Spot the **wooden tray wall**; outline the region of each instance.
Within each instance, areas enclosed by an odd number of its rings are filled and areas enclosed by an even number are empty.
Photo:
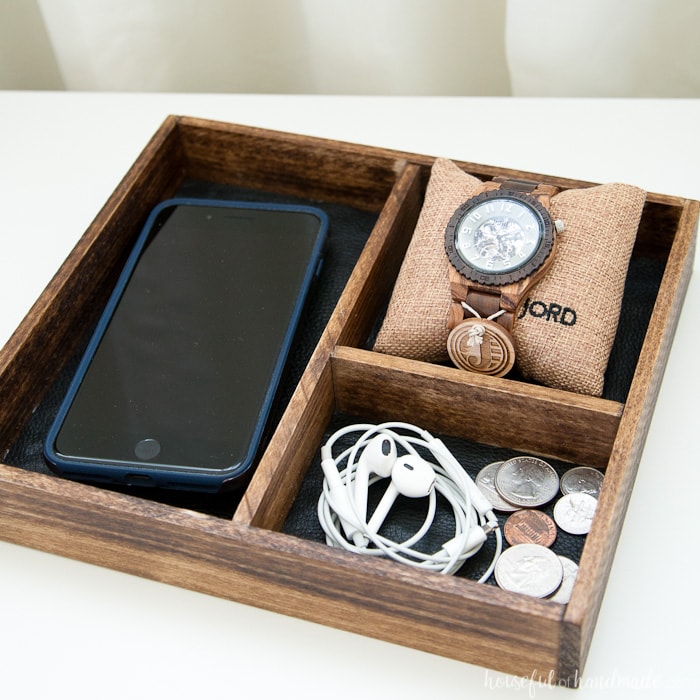
[[[692,264],[699,203],[662,195],[649,195],[634,253],[665,260],[665,272],[626,403],[586,397],[512,381],[480,376],[367,351],[362,346],[388,298],[419,213],[432,158],[200,120],[170,117],[165,121],[0,355],[0,456],[9,449],[49,385],[101,308],[127,253],[154,204],[172,195],[187,177],[340,203],[380,213],[378,221],[283,417],[231,522],[0,464],[0,531],[6,540],[521,675],[539,674],[561,682],[580,677]],[[606,468],[606,475],[592,531],[586,541],[571,602],[566,606],[529,598],[466,580],[441,576],[341,552],[279,532],[334,411],[347,412],[378,420],[403,419],[442,433]],[[499,174],[532,178],[538,175],[463,163],[465,169],[483,178]],[[479,406],[477,417],[464,422],[464,405]],[[565,188],[590,184],[548,177]],[[517,427],[521,415],[528,415],[529,429],[525,436]]]

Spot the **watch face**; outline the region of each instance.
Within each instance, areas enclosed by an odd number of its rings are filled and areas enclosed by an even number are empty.
[[[494,190],[477,195],[460,206],[451,218],[446,230],[446,251],[451,262],[459,272],[471,280],[484,284],[503,285],[523,279],[539,268],[551,252],[553,241],[553,224],[545,208],[533,197],[517,192]]]

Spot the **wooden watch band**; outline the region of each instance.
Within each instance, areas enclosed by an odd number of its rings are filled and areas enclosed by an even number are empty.
[[[454,267],[450,266],[449,272],[451,297],[453,301],[453,306],[448,326],[450,330],[464,319],[465,309],[462,305],[463,301],[483,318],[487,318],[503,310],[502,299],[502,288],[489,289],[468,280],[459,273]],[[512,331],[516,309],[509,310],[505,309],[504,313],[498,316],[495,320],[508,331]]]
[[[487,191],[501,189],[505,189],[531,195],[537,199],[545,208],[549,209],[552,197],[560,191],[560,188],[551,184],[521,179],[510,179],[503,176],[499,176],[485,183],[483,187],[478,191]]]

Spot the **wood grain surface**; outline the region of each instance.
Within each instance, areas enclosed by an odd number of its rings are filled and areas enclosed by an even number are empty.
[[[169,117],[152,139],[0,354],[0,454],[5,454],[104,301],[130,247],[153,205],[171,195],[187,177],[346,204],[380,213],[376,226],[231,522],[230,521],[0,464],[0,537],[24,545],[515,674],[575,682],[583,667],[692,266],[699,203],[665,195],[649,194],[634,255],[650,255],[665,261],[665,271],[626,404],[585,397],[519,382],[469,375],[454,369],[380,355],[362,348],[388,299],[421,206],[432,157],[183,117]],[[597,513],[583,552],[571,602],[566,607],[475,583],[346,553],[278,532],[334,411],[410,420],[446,433],[606,468],[606,474]],[[475,175],[538,178],[537,174],[461,163]],[[562,187],[591,184],[549,177],[545,179]],[[519,429],[518,418],[527,417],[528,433]],[[474,417],[468,424],[462,419],[465,405]]]

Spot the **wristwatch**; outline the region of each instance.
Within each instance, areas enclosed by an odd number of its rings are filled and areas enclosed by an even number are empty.
[[[557,233],[563,232],[564,224],[559,220],[553,220],[548,211],[551,197],[560,191],[553,185],[523,180],[496,178],[484,184],[480,192],[459,206],[450,219],[445,232],[445,249],[450,263],[450,290],[453,301],[448,322],[449,334],[447,342],[448,354],[456,366],[466,370],[499,377],[509,373],[515,362],[515,349],[512,337],[513,324],[520,304],[529,288],[545,274],[554,258]]]

